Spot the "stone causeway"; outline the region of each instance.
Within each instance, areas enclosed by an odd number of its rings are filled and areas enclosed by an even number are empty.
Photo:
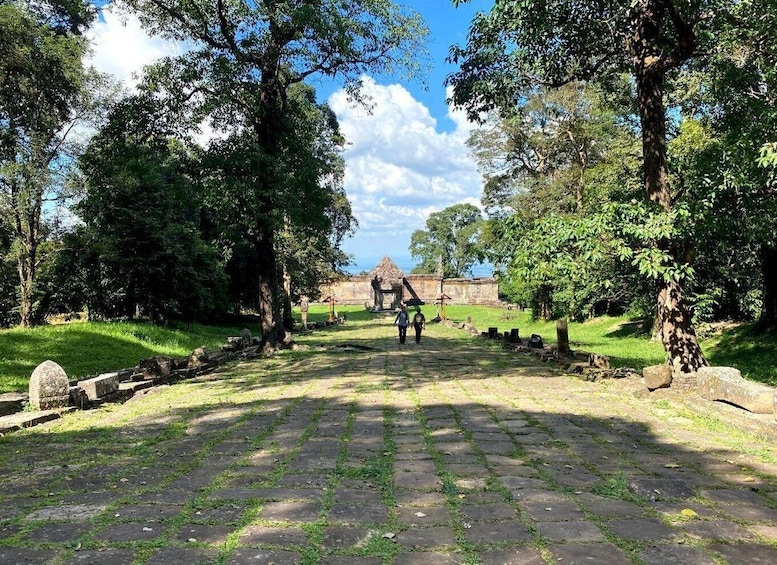
[[[453,338],[454,329],[430,324],[421,343],[398,344],[389,320],[379,320],[365,339],[350,324],[331,330],[356,347],[311,346],[265,359],[246,359],[193,378],[156,387],[121,404],[63,414],[61,418],[0,437],[0,564],[113,564],[439,565],[569,565],[573,564],[698,565],[777,563],[777,459],[774,435],[737,425],[711,401],[670,391],[645,397],[640,376],[589,382],[528,355],[518,355],[493,340]]]

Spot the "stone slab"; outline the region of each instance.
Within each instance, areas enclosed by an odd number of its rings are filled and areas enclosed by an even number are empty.
[[[26,428],[31,427],[60,418],[63,413],[68,412],[74,408],[70,407],[68,408],[29,412],[22,412],[0,417],[0,434],[4,434]]]
[[[618,565],[632,565],[632,561],[623,551],[613,544],[609,543],[570,543],[559,545],[549,545],[547,548],[559,564],[595,564]]]
[[[538,549],[529,547],[517,547],[512,549],[487,551],[480,553],[480,558],[482,565],[545,565],[546,563]]]
[[[134,551],[129,549],[122,549],[108,548],[97,550],[82,550],[74,553],[65,563],[65,565],[103,565],[107,564],[116,565],[132,565],[134,562]]]
[[[637,496],[645,498],[650,501],[663,500],[685,500],[693,497],[694,493],[688,484],[681,480],[676,479],[633,478],[628,480],[627,485],[628,489]]]
[[[96,400],[99,398],[107,396],[119,390],[119,384],[118,373],[114,372],[112,373],[105,373],[89,379],[82,380],[77,382],[77,386],[81,388],[86,394],[90,401]]]
[[[532,539],[526,527],[517,521],[505,521],[503,522],[485,522],[470,524],[464,530],[464,534],[467,540],[476,544],[484,544],[527,543]]]
[[[739,370],[728,367],[702,367],[697,372],[697,385],[699,395],[709,400],[718,401],[724,401],[741,407],[755,414],[774,414],[775,398],[775,389],[766,385],[744,379]]]
[[[535,527],[540,534],[551,541],[558,542],[579,542],[583,543],[594,542],[605,542],[605,537],[595,524],[587,521],[573,521],[571,522],[538,522]]]
[[[166,547],[151,555],[148,561],[144,565],[207,565],[213,563],[216,559],[218,555],[218,551],[210,548],[194,548]],[[103,563],[114,563],[106,561]]]
[[[0,417],[18,412],[22,410],[24,406],[28,401],[28,394],[11,392],[9,393],[0,394]]]
[[[64,504],[57,506],[51,506],[43,507],[33,512],[26,517],[26,521],[60,521],[83,522],[90,520],[104,511],[107,505],[91,504]]]
[[[245,548],[239,548],[232,553],[226,560],[226,565],[255,565],[260,563],[264,564],[281,565],[298,565],[301,559],[300,555],[292,551]]]
[[[765,545],[751,543],[739,544],[727,544],[717,543],[709,546],[709,549],[719,554],[729,563],[746,563],[749,565],[771,565],[777,562],[777,548]]]

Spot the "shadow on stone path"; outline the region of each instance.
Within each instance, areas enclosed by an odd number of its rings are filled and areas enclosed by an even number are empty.
[[[467,564],[736,564],[777,563],[777,468],[771,442],[754,436],[736,435],[715,421],[692,418],[680,404],[635,399],[624,382],[589,383],[537,367],[482,340],[464,340],[432,325],[420,345],[394,343],[392,326],[381,320],[363,344],[378,350],[316,348],[229,368],[223,373],[158,389],[122,405],[79,414],[0,439],[0,563],[162,564],[221,563],[406,565]],[[342,339],[359,342],[359,327],[349,326]]]

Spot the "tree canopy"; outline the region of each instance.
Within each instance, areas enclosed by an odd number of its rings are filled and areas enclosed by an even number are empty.
[[[677,370],[689,371],[707,363],[696,339],[684,286],[692,269],[689,263],[695,243],[687,228],[688,207],[682,203],[683,192],[673,185],[668,159],[666,95],[668,87],[694,62],[714,52],[726,25],[739,16],[740,3],[722,0],[677,3],[672,0],[641,0],[629,3],[614,3],[597,0],[575,0],[571,2],[507,0],[495,4],[489,13],[478,15],[472,23],[466,46],[452,48],[450,60],[461,67],[447,79],[453,87],[453,103],[466,107],[471,117],[478,118],[483,112],[496,110],[508,116],[521,106],[521,101],[543,87],[557,88],[575,81],[596,81],[605,87],[625,71],[632,77],[636,91],[635,108],[640,122],[645,197],[658,208],[650,212],[665,229],[656,230],[647,225],[640,232],[645,248],[632,256],[643,274],[655,281],[659,330],[669,361]]]
[[[420,258],[421,262],[413,268],[413,273],[433,273],[442,270],[442,275],[449,278],[459,278],[469,275],[473,266],[482,260],[483,254],[479,244],[479,238],[483,220],[479,209],[472,204],[457,204],[431,214],[426,221],[426,230],[415,230],[411,236],[410,252],[414,258]]]

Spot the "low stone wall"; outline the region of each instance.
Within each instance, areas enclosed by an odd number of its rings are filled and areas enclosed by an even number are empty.
[[[207,351],[204,347],[196,348],[187,358],[175,359],[165,356],[158,356],[141,359],[136,366],[89,377],[75,381],[69,381],[63,368],[53,361],[47,359],[35,369],[31,377],[29,393],[9,393],[0,395],[0,435],[53,420],[72,410],[96,408],[106,403],[124,401],[141,392],[152,387],[212,373],[219,367],[229,362],[257,358],[263,355],[257,342],[253,339],[249,330],[244,329],[240,336],[226,338],[227,342],[217,351]],[[309,325],[309,330],[344,323],[343,318],[331,323],[319,322]]]
[[[419,298],[428,304],[433,304],[440,293],[444,293],[451,297],[451,303],[456,304],[485,305],[500,305],[498,281],[491,278],[463,279],[446,279],[434,274],[411,274],[404,277],[410,286]],[[320,290],[322,297],[336,295],[339,304],[348,305],[373,305],[375,300],[372,285],[372,279],[367,275],[356,275],[323,286]],[[403,288],[404,300],[408,299],[413,296],[407,288]]]

